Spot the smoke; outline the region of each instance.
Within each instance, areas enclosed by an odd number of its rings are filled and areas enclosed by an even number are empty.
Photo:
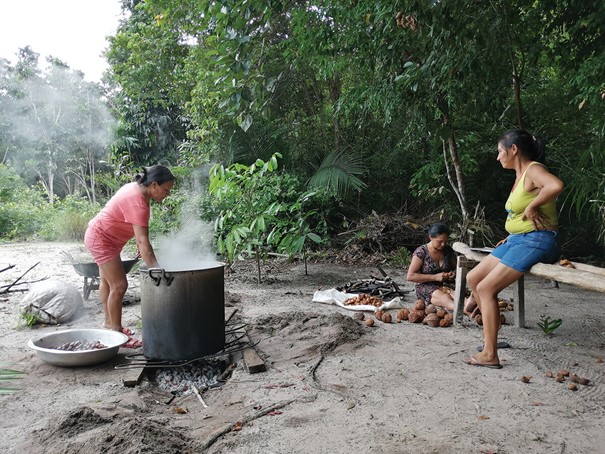
[[[6,162],[30,182],[37,177],[51,178],[44,169],[53,169],[53,174],[57,176],[56,194],[64,195],[75,190],[73,176],[83,180],[91,166],[96,167],[100,160],[106,159],[115,123],[107,106],[103,101],[102,94],[98,85],[84,81],[82,73],[54,63],[46,72],[37,71],[37,55],[30,50],[32,58],[31,72],[28,77],[18,77],[16,69],[11,68],[6,60],[0,62],[0,70],[9,75],[5,85],[0,83],[0,121],[0,136],[6,144]],[[49,187],[53,187],[53,181],[46,181]],[[19,62],[16,67],[24,62]]]
[[[200,219],[199,203],[205,190],[202,178],[208,173],[199,168],[187,181],[179,182],[180,189],[186,196],[179,215],[179,227],[169,234],[156,239],[154,249],[160,266],[168,271],[176,271],[195,270],[219,266],[223,265],[217,261],[213,246],[214,242],[214,228],[213,223],[204,221]]]

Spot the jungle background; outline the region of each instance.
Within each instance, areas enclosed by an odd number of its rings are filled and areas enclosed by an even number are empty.
[[[455,239],[491,246],[505,235],[503,206],[515,176],[496,162],[497,138],[508,129],[522,127],[548,142],[547,167],[567,184],[559,203],[564,255],[599,261],[605,256],[605,3],[591,0],[390,1],[160,0],[123,0],[123,18],[105,53],[110,66],[101,83],[85,82],[82,73],[54,57],[43,63],[32,47],[19,48],[14,61],[0,60],[0,240],[81,240],[87,224],[114,192],[145,165],[164,164],[173,169],[178,183],[172,196],[154,208],[150,230],[156,234],[177,230],[192,219],[206,222],[213,227],[215,245],[231,264],[247,251],[259,260],[270,252],[304,256],[336,246],[356,247],[391,261],[404,263],[411,249],[424,240],[423,226],[439,219],[453,227]]]

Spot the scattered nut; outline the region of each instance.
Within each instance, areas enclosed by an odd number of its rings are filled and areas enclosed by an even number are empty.
[[[561,375],[563,377],[568,377],[570,376],[570,372],[567,370],[560,370],[558,373],[558,375]]]
[[[374,320],[372,318],[368,318],[365,322],[366,326],[371,327],[375,326],[374,325]]]
[[[396,317],[399,320],[408,320],[409,310],[405,308],[398,310]]]
[[[381,319],[383,323],[391,323],[392,321],[392,317],[390,313],[386,312],[382,315]]]
[[[553,378],[554,375],[552,371],[549,370],[545,372],[545,376],[549,378]]]
[[[420,310],[424,311],[426,307],[425,302],[422,300],[417,300],[415,304],[415,308],[416,310]]]
[[[532,376],[524,376],[526,375],[522,376],[520,380],[524,383],[530,383],[530,381],[532,378]]]
[[[578,389],[577,385],[573,383],[569,382],[571,383],[568,383],[567,388],[572,391],[577,391]]]
[[[581,377],[574,373],[575,374],[571,374],[570,381],[574,383],[577,383],[583,385],[588,385],[590,381],[589,379]]]
[[[361,321],[362,321],[366,318],[365,317],[364,313],[360,312],[357,312],[354,316],[355,319]]]

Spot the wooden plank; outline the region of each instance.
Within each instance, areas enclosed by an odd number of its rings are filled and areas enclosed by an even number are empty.
[[[605,281],[602,277],[605,273],[605,269],[598,269],[589,265],[579,266],[576,269],[572,268],[568,268],[555,264],[536,263],[528,272],[535,276],[576,286],[588,290],[605,293]],[[480,261],[487,255],[471,250],[469,246],[460,242],[455,242],[452,246],[455,251],[460,253],[471,259]]]
[[[243,351],[243,357],[244,363],[248,373],[252,374],[266,371],[266,366],[264,362],[256,352],[253,348],[248,348]]]
[[[133,387],[137,386],[140,382],[145,372],[144,366],[139,368],[130,368],[122,369],[126,372],[126,376],[122,380],[125,387]]]
[[[468,269],[465,265],[465,260],[463,256],[458,256],[457,261],[456,276],[454,298],[454,326],[457,326],[462,323],[464,312],[464,304],[466,284],[466,276],[468,272]]]

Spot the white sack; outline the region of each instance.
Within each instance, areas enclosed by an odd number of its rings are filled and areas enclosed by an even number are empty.
[[[358,294],[350,294],[339,291],[335,289],[329,289],[331,290],[317,291],[314,293],[312,301],[317,303],[334,304],[349,310],[360,311],[373,311],[400,308],[404,308],[403,302],[400,296],[384,303],[381,307],[377,307],[370,305],[345,305],[343,301],[358,296]]]
[[[63,323],[69,320],[83,304],[82,297],[76,287],[70,284],[57,280],[45,280],[32,285],[28,293],[22,300],[19,305],[22,313],[29,313],[37,316],[42,323],[51,324]]]

